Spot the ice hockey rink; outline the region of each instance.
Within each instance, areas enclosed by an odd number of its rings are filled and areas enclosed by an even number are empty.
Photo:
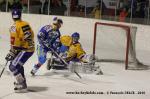
[[[125,70],[124,64],[116,63],[98,63],[101,67],[102,70],[104,74],[103,75],[87,74],[79,73],[82,77],[82,79],[78,78],[74,73],[70,73],[69,71],[65,70],[62,71],[58,70],[52,71],[46,70],[46,64],[43,65],[35,77],[30,76],[30,72],[33,66],[37,61],[36,51],[35,53],[24,66],[29,91],[28,93],[14,93],[13,86],[14,79],[13,76],[7,73],[8,68],[6,68],[6,70],[0,79],[0,99],[149,99],[150,95],[150,80],[149,76],[150,74],[150,70]],[[8,35],[4,34],[5,35],[0,35],[0,61],[1,67],[5,65],[5,61],[4,57],[5,57],[9,50],[9,39]],[[142,56],[147,56],[141,59],[146,63],[150,65],[149,58],[150,53],[148,51],[144,51],[140,50],[142,51]],[[88,42],[82,40],[83,45],[88,45]],[[145,39],[140,39],[140,41],[144,40]],[[88,48],[85,49],[88,50]]]

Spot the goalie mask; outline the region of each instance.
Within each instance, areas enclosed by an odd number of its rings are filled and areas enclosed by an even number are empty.
[[[72,37],[74,43],[77,43],[78,42],[80,38],[80,34],[76,32],[74,33],[73,33],[71,37]]]

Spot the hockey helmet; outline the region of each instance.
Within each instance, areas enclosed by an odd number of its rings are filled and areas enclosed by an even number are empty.
[[[80,34],[76,32],[75,31],[72,35],[73,38],[76,37],[80,38]]]
[[[80,34],[76,32],[71,35],[72,39],[73,37],[73,42],[78,42],[78,41],[80,38]]]
[[[72,44],[72,40],[71,36],[67,35],[64,35],[60,37],[60,40],[62,44],[66,46],[70,46]]]
[[[53,20],[53,24],[63,24],[63,23],[62,19],[58,18],[59,17],[54,17]]]
[[[54,28],[52,29],[59,29],[63,23],[62,19],[60,19],[56,17],[54,17],[53,19],[53,23],[54,27],[53,25]]]
[[[15,19],[20,19],[21,17],[21,10],[19,9],[13,9],[12,12],[12,18]]]

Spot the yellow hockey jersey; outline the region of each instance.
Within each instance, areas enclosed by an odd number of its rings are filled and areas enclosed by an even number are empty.
[[[80,59],[86,54],[82,47],[80,43],[78,42],[79,43],[75,43],[70,46],[67,54],[67,57],[72,57],[76,56],[76,58]]]
[[[75,57],[79,59],[80,59],[86,54],[81,45],[78,41],[78,43],[73,43],[72,41],[72,37],[67,35],[63,35],[65,36],[61,36],[60,40],[63,45],[68,46],[69,46],[69,50],[67,52],[67,58],[69,59],[70,58],[71,59]]]
[[[11,47],[17,50],[24,50],[28,52],[33,52],[35,50],[34,39],[34,34],[30,26],[27,22],[20,20],[18,20],[11,26],[10,31]]]

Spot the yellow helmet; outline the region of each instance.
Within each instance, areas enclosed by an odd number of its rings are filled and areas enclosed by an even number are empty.
[[[60,37],[60,40],[62,44],[66,46],[70,46],[72,43],[72,37],[68,35],[64,35]]]

